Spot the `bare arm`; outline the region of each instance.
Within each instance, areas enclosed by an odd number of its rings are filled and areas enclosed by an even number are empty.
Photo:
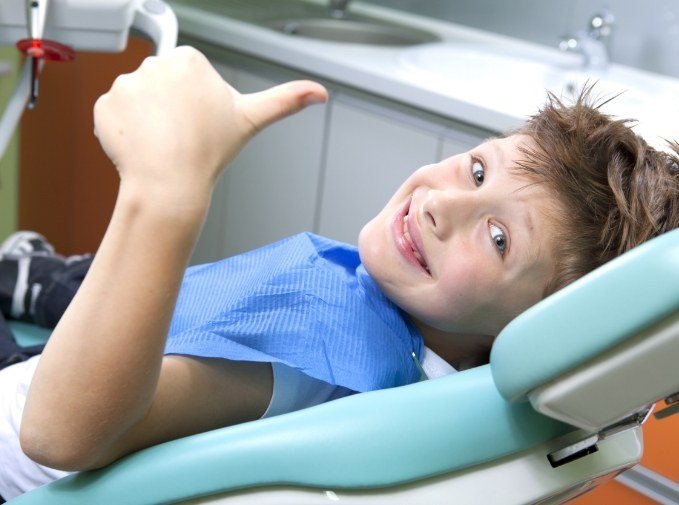
[[[148,58],[136,72],[118,78],[110,91],[95,104],[95,131],[103,147],[120,172],[121,181],[116,205],[108,228],[89,273],[47,345],[31,385],[21,427],[22,448],[35,462],[71,470],[98,467],[124,454],[153,443],[219,426],[230,413],[214,411],[214,398],[192,394],[192,387],[219,391],[220,377],[232,377],[235,371],[207,361],[184,358],[162,359],[165,341],[182,276],[206,214],[212,190],[220,170],[257,131],[276,120],[298,110],[311,101],[323,101],[327,95],[321,86],[308,82],[295,82],[253,95],[241,95],[224,82],[201,54],[191,48],[180,48],[166,58]],[[257,367],[246,367],[260,394],[271,380]],[[261,409],[261,401],[248,407],[253,413]]]

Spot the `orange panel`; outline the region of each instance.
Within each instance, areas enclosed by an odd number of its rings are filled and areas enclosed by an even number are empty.
[[[75,61],[64,63],[46,63],[40,82],[40,96],[35,110],[26,112],[22,123],[20,160],[19,228],[32,229],[45,234],[61,254],[71,254],[94,251],[102,238],[112,211],[118,187],[117,173],[101,149],[93,133],[92,109],[97,97],[108,90],[117,75],[133,71],[152,50],[149,42],[131,38],[127,50],[118,54],[95,53],[78,53]]]
[[[644,424],[644,454],[642,458],[641,464],[646,467],[676,482],[679,482],[679,460],[677,456],[679,453],[679,413],[667,418],[658,420],[651,416],[648,421]],[[658,402],[655,409],[655,413],[666,406],[664,402]]]
[[[70,211],[73,198],[71,192],[73,172],[72,161],[74,144],[69,134],[75,131],[75,118],[73,113],[76,91],[73,85],[75,81],[75,67],[70,63],[45,65],[40,85],[40,94],[36,109],[24,113],[21,130],[19,189],[19,213],[18,220],[19,228],[36,230],[46,235],[55,245],[58,251],[71,252],[64,246],[70,243],[71,234]]]

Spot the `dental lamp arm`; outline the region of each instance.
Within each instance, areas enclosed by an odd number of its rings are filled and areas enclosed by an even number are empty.
[[[177,36],[177,20],[173,11],[163,2],[159,0],[137,0],[133,6],[132,23],[131,28],[149,37],[155,46],[155,53],[159,55],[166,53],[176,46]],[[13,134],[17,127],[30,98],[31,92],[31,63],[29,59],[24,65],[19,82],[11,97],[0,121],[0,159],[4,154]],[[30,38],[41,38],[44,32],[45,16],[47,8],[46,6],[32,18],[29,13],[28,19],[30,22],[28,28]],[[57,2],[53,2],[49,8],[63,8]],[[41,60],[39,64],[39,71],[45,62]]]
[[[155,47],[155,54],[160,55],[164,54],[172,50],[176,46],[178,29],[176,16],[172,10],[164,3],[159,0],[145,0],[140,2],[135,11],[131,28],[149,36]]]

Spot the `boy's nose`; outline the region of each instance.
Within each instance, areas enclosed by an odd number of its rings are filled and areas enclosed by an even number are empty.
[[[474,220],[479,212],[479,202],[475,201],[474,196],[463,191],[431,189],[424,195],[422,202],[422,225],[428,227],[438,239],[443,240],[447,239],[453,231],[462,229]]]

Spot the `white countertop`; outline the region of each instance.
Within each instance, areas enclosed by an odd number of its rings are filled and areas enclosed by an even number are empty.
[[[666,147],[661,137],[679,139],[679,80],[613,63],[602,73],[583,73],[578,55],[563,53],[559,50],[445,22],[357,2],[350,3],[350,11],[431,31],[440,37],[441,42],[408,47],[363,45],[330,42],[288,35],[201,9],[199,0],[189,5],[169,1],[178,17],[181,33],[236,51],[308,73],[492,131],[502,131],[517,127],[544,103],[546,86],[559,94],[566,82],[573,82],[578,86],[588,78],[602,81],[596,89],[606,95],[625,92],[602,109],[611,115],[640,120],[635,130],[655,146]]]

